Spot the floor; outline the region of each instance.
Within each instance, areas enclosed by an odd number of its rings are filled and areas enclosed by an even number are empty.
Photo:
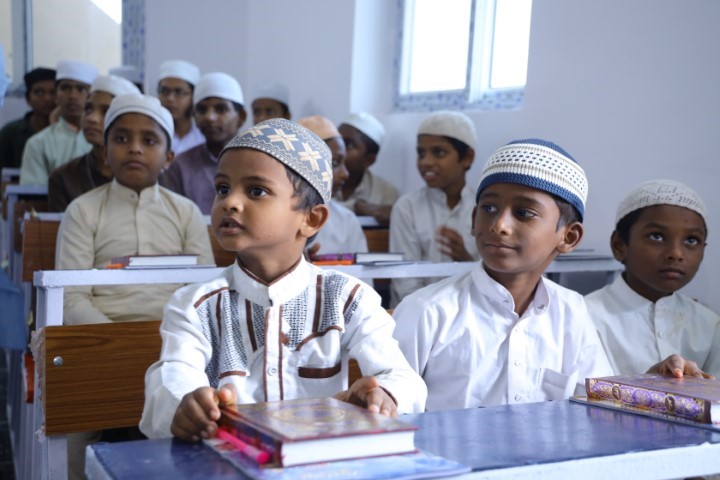
[[[8,374],[5,351],[0,350],[0,480],[11,480],[15,479],[12,452],[7,415],[7,386]]]

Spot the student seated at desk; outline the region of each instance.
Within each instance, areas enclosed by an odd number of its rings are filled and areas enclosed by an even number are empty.
[[[588,186],[584,172],[569,154],[553,143],[536,139],[514,141],[496,151],[485,165],[476,197],[473,225],[477,248],[483,260],[472,271],[436,283],[408,296],[393,312],[397,323],[394,335],[411,366],[423,376],[428,388],[427,411],[564,399],[578,390],[584,391],[584,378],[613,373],[588,313],[582,296],[542,277],[543,272],[558,254],[571,252],[582,240],[584,212]],[[697,367],[678,356],[673,356],[652,367],[653,371],[698,374]]]
[[[674,180],[651,180],[640,184],[623,199],[617,209],[616,226],[610,241],[614,257],[624,265],[625,271],[613,283],[584,297],[590,314],[615,373],[642,373],[647,365],[675,352],[694,362],[705,371],[720,377],[720,316],[700,303],[678,292],[694,278],[703,259],[707,236],[707,208],[697,193],[688,186]]]
[[[304,260],[303,249],[327,221],[332,182],[331,152],[322,140],[304,127],[284,119],[271,119],[260,123],[236,136],[222,151],[215,181],[217,194],[212,213],[212,227],[222,247],[237,254],[237,262],[214,281],[180,288],[167,304],[160,331],[163,343],[160,360],[150,367],[146,375],[146,398],[140,428],[149,438],[174,435],[191,441],[213,436],[219,416],[218,403],[242,403],[334,395],[390,416],[397,412],[417,412],[423,409],[427,389],[421,379],[410,367],[392,338],[393,320],[381,306],[380,297],[362,281],[338,272],[317,267]],[[347,373],[343,367],[349,357],[355,358],[365,376],[347,389]]]
[[[81,120],[81,127],[86,140],[93,148],[87,153],[68,162],[53,170],[49,177],[48,188],[48,211],[53,212],[64,212],[71,201],[98,186],[106,184],[112,180],[112,173],[106,161],[103,134],[104,117],[114,96],[133,93],[140,93],[134,84],[124,78],[108,75],[101,75],[94,80],[91,86],[89,95],[85,103]]]
[[[325,253],[349,253],[368,252],[367,240],[359,221],[354,213],[332,198],[328,203],[329,216],[328,220],[307,249],[311,259],[313,255]],[[349,175],[345,166],[346,152],[345,143],[338,130],[329,119],[316,115],[300,119],[298,123],[319,136],[331,150],[332,160],[332,193],[338,192]]]
[[[391,216],[389,237],[390,251],[403,253],[406,260],[420,260],[437,262],[460,261],[470,261],[478,259],[471,230],[472,212],[475,204],[473,191],[466,185],[466,173],[474,162],[476,137],[474,124],[464,113],[441,110],[430,115],[420,125],[417,136],[417,168],[427,186],[417,191],[402,196],[394,205]],[[396,305],[408,294],[439,280],[438,278],[393,279],[391,285],[392,305]]]

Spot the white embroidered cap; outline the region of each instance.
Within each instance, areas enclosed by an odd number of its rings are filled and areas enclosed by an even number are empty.
[[[56,70],[56,79],[57,81],[65,79],[72,80],[91,85],[97,76],[98,74],[96,67],[85,62],[64,60],[58,62]]]
[[[355,128],[364,134],[372,140],[379,146],[382,144],[385,134],[385,129],[381,122],[377,120],[374,116],[366,112],[360,112],[356,113],[352,113],[340,123],[342,124],[346,124]]]
[[[106,92],[114,96],[129,94],[140,94],[139,88],[130,81],[121,77],[113,75],[100,75],[92,83],[90,91],[91,93],[99,91]]]
[[[182,60],[169,60],[162,63],[160,67],[160,74],[158,80],[158,82],[166,78],[178,78],[187,82],[194,86],[197,84],[200,78],[200,71],[197,66],[189,62]]]
[[[474,149],[477,141],[475,126],[471,119],[466,115],[460,112],[452,111],[439,111],[431,114],[420,124],[417,135],[435,135],[449,137],[460,141]]]
[[[688,186],[678,181],[658,179],[646,181],[635,187],[619,204],[616,215],[616,224],[631,212],[643,208],[656,205],[672,205],[687,208],[699,214],[707,225],[708,221],[706,205],[697,193]]]

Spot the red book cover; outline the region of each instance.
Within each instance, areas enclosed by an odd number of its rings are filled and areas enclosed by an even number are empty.
[[[219,426],[248,444],[270,453],[274,466],[287,466],[345,459],[388,455],[415,451],[414,438],[415,426],[330,397],[235,405],[223,408]]]
[[[654,374],[636,374],[586,379],[586,390],[589,401],[611,401],[618,405],[647,410],[666,416],[672,416],[703,423],[720,424],[720,381],[688,376],[677,378]]]

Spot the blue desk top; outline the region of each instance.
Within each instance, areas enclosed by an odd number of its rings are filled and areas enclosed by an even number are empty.
[[[589,458],[700,445],[707,443],[720,443],[720,433],[650,418],[562,401],[475,409],[434,412],[404,417],[404,419],[419,426],[415,442],[418,448],[464,463],[475,471],[490,470],[529,465],[554,463]],[[210,479],[243,478],[236,469],[203,444],[193,444],[171,439],[163,439],[96,445],[92,447],[97,462],[116,480],[136,480],[145,478],[178,480],[199,478]]]

